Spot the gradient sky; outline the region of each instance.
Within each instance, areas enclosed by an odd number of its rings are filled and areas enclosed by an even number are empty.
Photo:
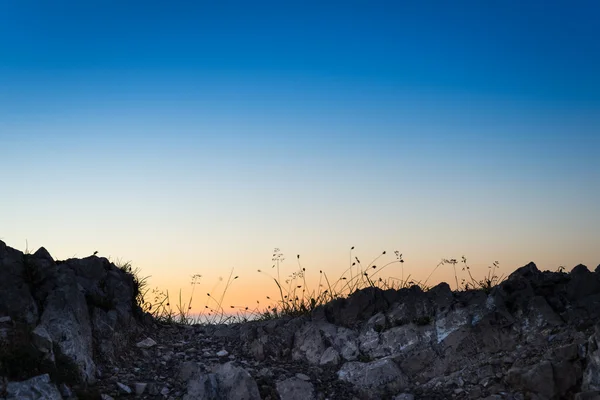
[[[363,262],[392,249],[404,253],[405,273],[424,280],[441,258],[466,256],[478,276],[496,259],[505,274],[533,260],[542,269],[600,264],[600,5],[597,1],[423,1],[419,2],[227,1],[45,1],[9,0],[0,2],[0,239],[18,249],[46,247],[56,259],[86,256],[97,250],[101,256],[131,261],[150,277],[151,286],[187,293],[191,274],[203,274],[201,294],[213,290],[233,267],[240,277],[227,293],[227,304],[253,305],[276,287],[256,269],[270,270],[272,249],[277,246],[286,254],[285,271],[294,272],[296,253],[315,279],[320,268],[337,277],[347,266],[350,245]],[[454,280],[447,266],[436,273],[434,280]],[[401,276],[396,265],[386,275]],[[194,306],[200,308],[206,299],[202,295]]]

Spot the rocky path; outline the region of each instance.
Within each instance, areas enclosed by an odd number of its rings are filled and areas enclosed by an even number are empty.
[[[338,380],[335,369],[310,366],[301,362],[287,362],[274,359],[257,361],[242,354],[242,346],[236,327],[220,326],[208,326],[162,325],[156,324],[153,328],[149,328],[137,338],[138,342],[118,356],[117,365],[99,365],[95,394],[105,400],[133,395],[140,399],[186,399],[201,398],[194,388],[200,384],[212,373],[222,382],[232,381],[230,385],[214,389],[214,398],[221,398],[237,391],[239,398],[272,400],[279,399],[301,400],[316,399],[361,399],[360,394],[347,383]],[[203,398],[212,399],[208,391]]]

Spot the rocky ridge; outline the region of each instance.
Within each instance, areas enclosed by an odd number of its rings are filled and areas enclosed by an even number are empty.
[[[99,399],[124,398],[155,399],[291,399],[398,399],[600,399],[600,265],[594,272],[580,264],[569,272],[540,272],[533,262],[519,269],[491,291],[452,292],[445,282],[425,292],[416,287],[399,290],[365,289],[329,303],[307,316],[225,325],[162,325],[140,310],[136,303],[137,289],[132,276],[101,257],[55,261],[43,247],[30,256],[0,243],[0,399]]]

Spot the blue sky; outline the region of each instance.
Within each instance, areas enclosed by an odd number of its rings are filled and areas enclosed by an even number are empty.
[[[600,263],[600,160],[600,24],[600,6],[596,1],[504,2],[457,1],[391,2],[266,2],[50,1],[15,1],[0,2],[0,164],[3,174],[0,238],[17,248],[46,246],[55,257],[85,256],[98,249],[101,255],[131,259],[160,285],[182,287],[193,272],[215,277],[235,268],[251,287],[262,292],[255,270],[270,264],[271,248],[280,247],[291,256],[300,252],[314,269],[344,270],[350,245],[362,249],[365,259],[384,250],[400,249],[416,277],[426,276],[441,257],[467,256],[481,269],[497,259],[508,271],[532,260],[547,268],[584,263],[593,268]],[[256,294],[240,287],[250,298]]]

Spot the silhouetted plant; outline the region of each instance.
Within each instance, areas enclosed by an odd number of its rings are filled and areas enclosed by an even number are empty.
[[[280,279],[280,268],[284,258],[279,248],[275,248],[273,255],[274,264],[271,268],[277,268],[277,278],[261,270],[257,271],[266,275],[276,283],[280,297],[274,306],[269,305],[264,311],[259,314],[258,318],[263,319],[274,318],[282,316],[296,316],[310,313],[318,307],[328,302],[339,298],[346,297],[359,290],[368,287],[390,288],[390,286],[403,287],[409,286],[404,280],[397,284],[375,277],[391,264],[399,263],[403,265],[404,261],[400,253],[395,250],[396,259],[387,263],[380,267],[374,264],[387,253],[384,251],[376,257],[364,268],[358,257],[351,255],[355,247],[350,248],[350,264],[337,281],[331,284],[327,274],[320,270],[317,290],[311,290],[308,286],[306,279],[306,269],[300,264],[300,255],[296,256],[298,270],[292,274],[282,283]]]
[[[491,289],[501,283],[505,279],[504,275],[496,276],[496,272],[499,268],[499,261],[494,261],[488,268],[488,274],[484,278],[480,280],[476,280],[472,275],[465,256],[462,256],[462,260],[463,266],[462,270],[467,272],[471,282],[467,282],[463,279],[464,290],[474,289],[478,289],[482,290],[488,295]]]
[[[149,293],[146,282],[149,277],[139,279],[139,269],[133,269],[130,262],[121,265],[122,269],[134,276],[134,281],[139,289],[136,299],[142,310],[149,313],[157,320],[164,323],[179,323],[183,324],[243,322],[250,320],[264,320],[286,316],[291,317],[309,314],[318,307],[336,299],[347,297],[358,291],[368,287],[375,287],[383,289],[403,289],[417,286],[424,291],[429,290],[428,281],[436,270],[443,265],[452,265],[457,290],[479,289],[488,292],[505,278],[496,274],[500,264],[496,261],[489,267],[488,275],[480,280],[474,279],[464,255],[461,260],[463,265],[462,270],[467,272],[469,279],[462,279],[462,286],[459,285],[456,266],[459,262],[455,259],[442,259],[429,275],[424,282],[411,280],[409,274],[405,279],[403,255],[398,251],[394,251],[394,259],[385,263],[380,267],[375,263],[388,253],[384,250],[365,267],[353,252],[355,248],[351,246],[349,254],[350,259],[349,266],[333,284],[324,271],[319,269],[319,279],[317,288],[311,290],[308,285],[306,275],[307,271],[300,261],[300,255],[296,256],[297,270],[289,275],[282,282],[281,269],[285,257],[279,248],[275,248],[272,255],[272,269],[276,269],[276,277],[260,269],[257,272],[267,275],[276,285],[279,297],[275,302],[267,295],[266,299],[271,303],[262,308],[260,301],[256,301],[256,306],[252,309],[246,306],[229,305],[229,310],[238,310],[236,315],[227,314],[223,305],[226,293],[237,276],[233,276],[233,269],[226,281],[225,286],[220,296],[211,295],[224,280],[221,276],[212,290],[208,292],[204,309],[194,317],[190,314],[196,285],[200,283],[201,275],[192,275],[192,289],[188,302],[183,302],[180,289],[179,302],[174,311],[171,306],[168,291],[164,292],[155,287],[150,293],[153,297],[153,301],[148,301]],[[392,264],[401,264],[400,277],[380,277],[382,271]],[[412,322],[421,325],[431,323],[430,316]]]

